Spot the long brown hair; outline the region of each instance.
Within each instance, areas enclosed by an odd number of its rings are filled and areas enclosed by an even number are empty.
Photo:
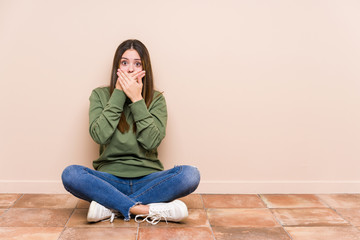
[[[153,76],[149,53],[147,49],[143,43],[138,40],[134,39],[130,39],[121,43],[118,47],[115,53],[114,57],[111,77],[110,86],[110,95],[112,94],[115,88],[117,79],[118,79],[117,72],[121,58],[125,51],[129,49],[133,49],[137,51],[141,59],[142,66],[145,71],[145,75],[143,79],[143,83],[142,96],[144,99],[147,107],[149,107],[153,99],[154,89]],[[122,133],[128,132],[130,127],[126,120],[125,114],[121,114],[120,120],[118,126],[119,131]],[[136,127],[134,122],[134,126],[133,129],[135,133]]]

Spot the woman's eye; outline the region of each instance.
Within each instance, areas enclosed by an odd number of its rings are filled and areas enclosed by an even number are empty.
[[[135,65],[137,66],[135,67],[141,67],[141,63],[139,62],[138,61]]]
[[[122,61],[121,64],[123,65],[127,65],[127,62],[126,61]]]

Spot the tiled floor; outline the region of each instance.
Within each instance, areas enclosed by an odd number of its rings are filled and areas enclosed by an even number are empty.
[[[115,219],[114,223],[106,222],[92,224],[86,223],[86,216],[89,203],[68,195],[18,194],[0,194],[0,239],[30,239],[43,240],[110,239],[134,240],[153,239],[186,239],[197,240],[206,239],[229,240],[234,239],[261,240],[360,240],[360,194],[320,195],[204,195],[194,194],[182,199],[189,207],[189,217],[182,223],[167,223],[162,222],[155,226],[146,223],[138,224],[132,220],[126,223],[121,219]]]

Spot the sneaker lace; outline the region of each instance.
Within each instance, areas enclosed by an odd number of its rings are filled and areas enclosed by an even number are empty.
[[[135,220],[137,223],[141,223],[146,221],[147,222],[153,225],[159,224],[158,223],[162,220],[160,219],[164,219],[168,225],[167,218],[172,215],[171,214],[169,209],[157,209],[156,213],[150,213],[147,215],[136,215]],[[138,220],[139,217],[146,217],[141,220]]]
[[[115,218],[119,218],[117,214],[113,212],[111,213],[111,217],[107,219],[102,220],[101,222],[110,221],[110,223],[114,223],[113,222]]]

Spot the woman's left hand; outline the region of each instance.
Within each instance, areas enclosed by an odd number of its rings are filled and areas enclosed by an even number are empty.
[[[119,78],[119,82],[124,93],[128,96],[133,103],[142,99],[142,94],[141,96],[143,86],[142,79],[145,75],[145,71],[141,71],[134,73],[128,73],[124,72],[119,69],[118,68],[117,74]]]

